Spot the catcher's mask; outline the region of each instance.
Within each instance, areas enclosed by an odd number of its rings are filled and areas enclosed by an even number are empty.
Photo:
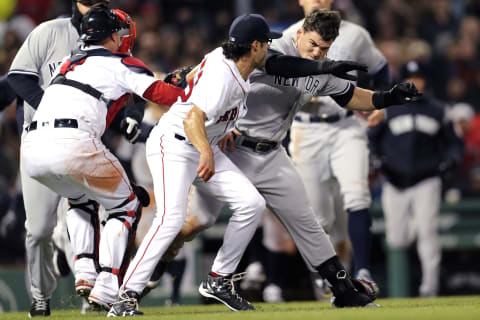
[[[119,50],[122,53],[126,53],[131,55],[136,39],[136,25],[132,18],[125,12],[117,9],[113,9],[118,19],[128,26],[128,28],[122,28],[119,32],[122,41]]]
[[[120,10],[112,10],[102,6],[94,6],[84,15],[80,28],[80,34],[81,32],[80,40],[87,44],[98,42],[108,37],[115,32],[119,32],[122,38],[127,37],[127,39],[123,39],[120,50],[124,50],[124,53],[129,53],[133,47],[136,37],[136,29],[135,24],[129,16],[124,12]],[[121,31],[125,28],[125,32]]]

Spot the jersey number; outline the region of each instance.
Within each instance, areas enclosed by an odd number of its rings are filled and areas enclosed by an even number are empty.
[[[184,90],[181,95],[181,98],[182,102],[186,102],[188,100],[192,93],[194,86],[197,84],[203,73],[203,68],[205,64],[207,59],[205,58],[202,62],[199,69],[196,73],[194,77],[189,81],[187,86]]]

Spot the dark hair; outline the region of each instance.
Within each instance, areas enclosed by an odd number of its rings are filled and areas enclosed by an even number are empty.
[[[306,16],[303,24],[303,28],[305,32],[309,32],[313,31],[318,33],[324,41],[329,41],[334,40],[338,36],[341,19],[340,15],[338,11],[334,11],[322,10],[315,9]]]
[[[231,59],[236,62],[237,61],[243,56],[249,53],[251,49],[251,43],[237,44],[230,41],[226,41],[222,43],[221,48],[222,46],[224,56],[228,59]]]

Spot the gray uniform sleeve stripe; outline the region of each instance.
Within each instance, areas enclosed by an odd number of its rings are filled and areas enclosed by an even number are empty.
[[[8,75],[13,74],[19,74],[32,75],[38,77],[39,77],[39,73],[30,71],[15,69],[13,69],[8,72]]]

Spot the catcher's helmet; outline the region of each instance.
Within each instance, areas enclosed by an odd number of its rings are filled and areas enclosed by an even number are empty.
[[[136,25],[132,18],[125,12],[117,9],[111,10],[115,13],[120,22],[127,25],[128,29],[124,29],[120,30],[121,42],[122,40],[120,47],[118,51],[122,53],[126,53],[131,55],[136,39]]]
[[[129,29],[129,25],[124,21],[117,18],[117,15],[114,11],[102,6],[94,6],[83,16],[80,28],[81,33],[80,40],[87,44],[97,42],[102,40],[114,33],[122,29]]]

